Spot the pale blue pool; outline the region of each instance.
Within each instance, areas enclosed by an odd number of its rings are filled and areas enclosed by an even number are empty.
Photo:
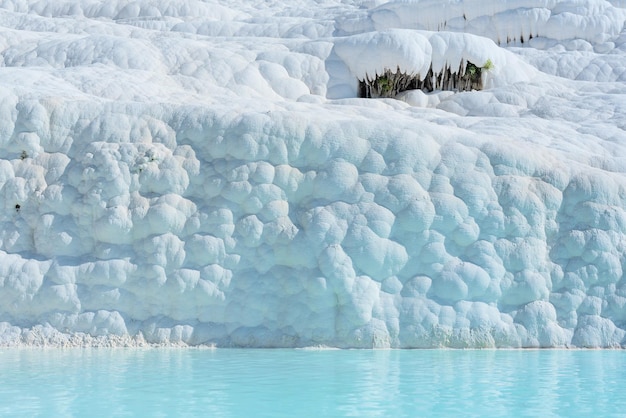
[[[70,349],[66,350],[2,349],[0,353],[0,417],[356,417],[626,417],[626,351],[513,350],[509,351],[395,350],[384,351],[234,350],[158,349]]]

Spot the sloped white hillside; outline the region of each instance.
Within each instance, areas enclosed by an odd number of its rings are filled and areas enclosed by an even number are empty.
[[[626,63],[625,3],[618,1],[350,1],[84,0],[74,1],[0,0],[0,345],[115,345],[172,344],[269,347],[331,346],[336,347],[612,347],[626,344]],[[359,77],[396,67],[415,73],[464,61],[492,62],[483,91],[409,91],[397,99],[356,99]]]

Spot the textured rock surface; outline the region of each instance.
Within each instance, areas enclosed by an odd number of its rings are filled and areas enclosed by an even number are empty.
[[[336,27],[361,24],[363,33],[385,6],[369,10],[339,3],[308,4],[294,10],[281,2],[237,7],[196,1],[170,2],[0,2],[2,41],[0,97],[0,345],[91,345],[206,344],[223,346],[482,347],[623,346],[626,329],[626,86],[616,78],[590,82],[557,77],[565,69],[550,71],[539,64],[560,65],[558,61],[538,59],[555,52],[533,47],[503,49],[487,38],[404,29],[397,41],[444,42],[447,56],[461,57],[484,44],[495,65],[491,83],[481,92],[408,92],[402,100],[355,100],[357,73],[368,65],[350,67],[354,54],[337,45],[365,45],[377,35],[343,36]],[[612,66],[624,52],[624,36],[580,41],[597,49],[593,60]],[[518,9],[492,15],[506,23]],[[590,61],[574,61],[585,74]],[[608,11],[605,1],[593,3]]]

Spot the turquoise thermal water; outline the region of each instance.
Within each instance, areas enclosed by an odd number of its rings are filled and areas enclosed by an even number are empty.
[[[626,351],[547,350],[319,350],[82,349],[2,349],[0,353],[0,417],[343,417],[620,417],[626,415]]]

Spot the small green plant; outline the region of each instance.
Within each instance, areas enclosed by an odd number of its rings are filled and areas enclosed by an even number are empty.
[[[479,68],[474,64],[470,62],[468,62],[466,69],[466,74],[467,72],[470,76],[474,76],[479,72]]]
[[[459,69],[459,73],[460,77],[457,86],[457,91],[482,90],[482,72],[484,68],[477,65],[469,61],[467,61],[464,72],[462,68]]]
[[[391,81],[387,76],[383,75],[377,79],[376,80],[382,95],[386,97],[390,94],[393,87],[393,83]]]
[[[482,67],[482,69],[487,70],[487,71],[490,70],[494,68],[494,65],[491,59],[487,59],[487,60]]]

